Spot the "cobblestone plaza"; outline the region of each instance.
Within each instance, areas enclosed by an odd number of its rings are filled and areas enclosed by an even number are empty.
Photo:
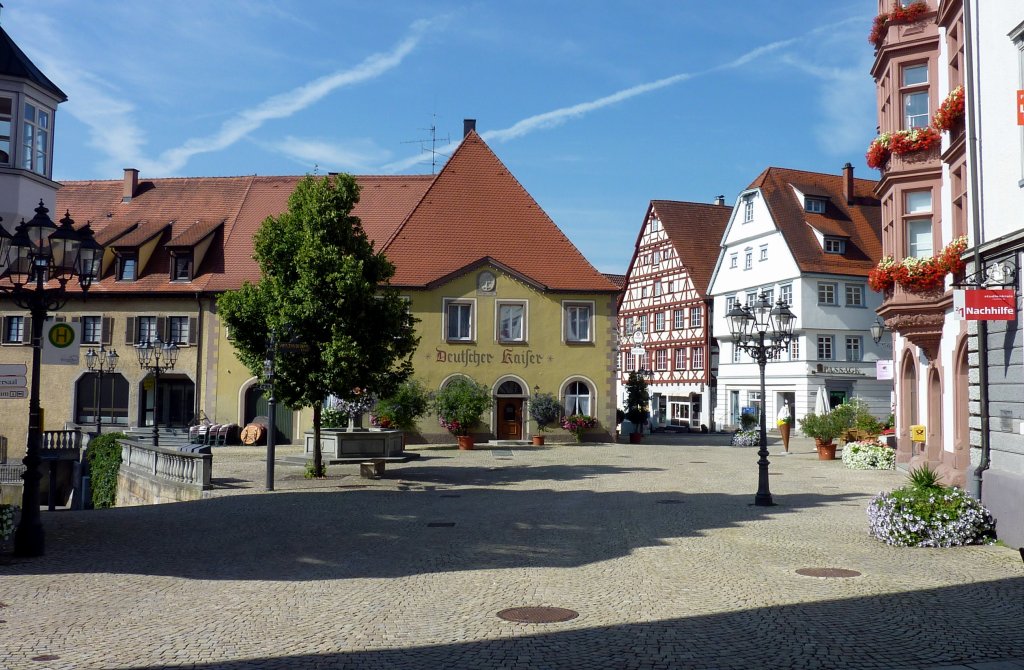
[[[1024,667],[1024,566],[1017,551],[997,545],[938,550],[889,547],[867,536],[865,507],[872,494],[902,485],[903,472],[846,470],[840,461],[819,462],[809,443],[795,439],[796,454],[773,458],[769,473],[776,507],[753,507],[757,471],[755,450],[708,444],[717,436],[679,436],[639,445],[592,444],[461,451],[425,447],[419,461],[389,467],[383,480],[359,479],[357,466],[330,466],[328,480],[304,481],[301,467],[277,464],[277,491],[263,492],[263,450],[238,446],[214,450],[215,495],[200,502],[106,510],[44,513],[48,553],[32,560],[0,555],[0,668],[254,668],[967,668],[1001,670]],[[568,608],[580,616],[560,623],[517,624],[497,617],[502,609],[531,606]],[[839,568],[861,573],[849,578],[808,577],[796,572],[808,568]]]

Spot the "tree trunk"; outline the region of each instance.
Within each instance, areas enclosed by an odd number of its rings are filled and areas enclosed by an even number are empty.
[[[322,404],[314,404],[313,411],[314,452],[314,470],[317,477],[321,476],[323,472],[323,464],[321,444],[321,422]]]

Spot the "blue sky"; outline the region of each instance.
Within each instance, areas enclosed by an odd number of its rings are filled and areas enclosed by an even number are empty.
[[[720,193],[730,202],[768,165],[835,173],[851,161],[858,177],[878,178],[863,162],[877,122],[868,30],[878,5],[872,0],[746,0],[736,3],[687,0],[637,2],[548,0],[524,1],[173,0],[6,0],[1,19],[5,30],[69,97],[56,116],[54,172],[56,180],[119,179],[124,167],[140,168],[141,177],[303,174],[314,170],[377,174],[430,173],[430,126],[436,126],[437,149],[445,155],[461,137],[463,118],[476,118],[478,131],[529,192],[600,271],[624,273],[650,199],[710,202]]]

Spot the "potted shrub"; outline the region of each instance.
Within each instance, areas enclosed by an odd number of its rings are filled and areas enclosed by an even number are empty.
[[[538,434],[532,435],[532,443],[537,446],[543,445],[545,437],[543,433],[547,430],[549,425],[557,422],[563,411],[562,407],[553,394],[549,393],[536,393],[531,397],[529,405],[529,415],[537,423]]]
[[[582,443],[584,434],[590,429],[596,426],[598,422],[596,418],[588,415],[578,414],[567,416],[562,418],[561,423],[562,428],[572,433],[577,444]]]
[[[465,450],[473,450],[474,443],[470,432],[479,421],[481,414],[492,406],[493,402],[489,388],[469,378],[460,377],[451,381],[434,396],[433,409],[438,418],[441,426],[457,437],[459,448]]]
[[[371,415],[371,423],[381,428],[391,428],[407,432],[415,430],[417,420],[429,411],[430,395],[419,381],[410,379],[401,384],[392,395],[379,400],[376,407]]]
[[[631,372],[626,385],[626,397],[625,418],[631,422],[633,428],[630,437],[630,443],[639,443],[642,437],[644,425],[649,415],[648,408],[650,398],[646,380],[638,372]]]
[[[820,415],[811,412],[799,421],[801,430],[805,436],[814,438],[820,460],[831,460],[835,458],[836,445],[834,441],[842,432],[844,428],[832,412]]]

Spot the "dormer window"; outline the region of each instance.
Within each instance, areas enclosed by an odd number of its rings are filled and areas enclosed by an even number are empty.
[[[50,120],[50,112],[30,102],[25,102],[24,109],[22,147],[23,154],[21,158],[23,168],[44,176],[49,175],[48,162],[51,125]]]
[[[193,257],[191,252],[179,253],[173,256],[172,281],[190,281],[192,278],[192,273]]]
[[[826,207],[826,200],[821,198],[813,197],[805,197],[805,211],[812,213],[824,214]]]
[[[824,240],[824,252],[830,254],[837,254],[841,255],[845,253],[845,240],[827,237]]]
[[[135,281],[137,278],[137,255],[133,253],[119,255],[117,265],[117,279],[120,281]]]

